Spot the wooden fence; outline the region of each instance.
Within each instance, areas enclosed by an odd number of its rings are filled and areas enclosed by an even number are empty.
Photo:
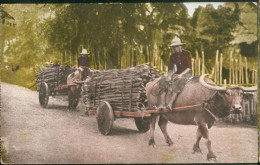
[[[227,55],[219,52],[219,50],[216,50],[216,57],[214,62],[211,61],[211,65],[209,65],[209,61],[205,61],[205,55],[203,51],[201,52],[196,51],[193,59],[192,57],[192,75],[199,76],[203,74],[209,74],[209,78],[210,78],[217,84],[223,86],[252,86],[257,84],[257,79],[258,75],[257,70],[257,62],[249,63],[247,57],[243,57],[240,55],[233,56],[233,52]],[[154,69],[163,74],[168,72],[168,65],[164,63],[162,59],[163,51],[158,48],[156,43],[152,46],[126,46],[118,51],[117,59],[111,59],[107,58],[107,52],[105,48],[92,57],[91,61],[96,61],[91,64],[91,68],[100,70],[107,69],[112,69],[109,67],[111,60],[116,60],[118,64],[118,68],[125,68],[135,66],[140,64],[149,63]],[[240,115],[231,115],[224,120],[234,122],[249,121],[257,118],[258,110],[258,105],[257,92],[253,93],[247,93],[243,101],[243,113]],[[168,50],[168,56],[169,58],[172,52]],[[94,53],[94,50],[89,50]]]
[[[210,78],[217,84],[223,86],[253,86],[257,84],[258,73],[257,72],[257,62],[253,63],[248,63],[247,57],[242,57],[240,54],[233,58],[233,51],[229,55],[225,55],[225,59],[226,71],[228,68],[228,72],[226,72],[226,78],[223,78],[223,71],[224,67],[223,65],[224,55],[217,50],[216,53],[215,64],[210,67],[206,67],[205,55],[203,51],[199,54],[197,50],[195,53],[195,58],[192,58],[192,74],[198,76],[205,74],[209,74],[209,78]],[[245,93],[242,103],[243,113],[239,115],[231,115],[224,119],[223,120],[231,122],[253,122],[257,121],[258,115],[258,100],[257,96],[258,96],[257,92],[253,92],[249,93]],[[162,73],[168,73],[168,66],[163,61],[157,48],[156,43],[151,52],[146,48],[149,53],[147,61],[150,61],[151,66],[157,70]],[[123,56],[122,60],[129,63],[124,66],[130,65],[134,65],[131,62],[133,57],[129,56]],[[146,59],[139,58],[137,64],[144,63]]]

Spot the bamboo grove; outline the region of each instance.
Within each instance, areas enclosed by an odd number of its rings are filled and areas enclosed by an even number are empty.
[[[43,66],[54,64],[76,67],[79,54],[84,47],[90,52],[89,56],[91,68],[97,70],[103,70],[127,68],[147,63],[162,73],[166,73],[169,58],[173,51],[169,45],[174,36],[178,35],[185,44],[185,49],[190,51],[193,59],[194,75],[205,73],[210,74],[212,79],[220,84],[253,84],[256,80],[255,71],[257,67],[256,63],[257,55],[257,7],[253,3],[243,2],[228,2],[217,8],[209,5],[205,7],[198,7],[192,16],[189,16],[187,7],[182,3],[84,3],[62,4],[2,4],[1,41],[2,81],[15,83],[32,89],[36,89],[36,71]],[[242,74],[244,79],[242,83]],[[19,69],[15,70],[18,65]]]

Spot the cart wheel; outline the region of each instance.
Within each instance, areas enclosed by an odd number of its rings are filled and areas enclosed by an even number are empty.
[[[150,128],[150,118],[146,118],[148,117],[144,118],[135,118],[135,123],[139,131],[143,133],[147,132]]]
[[[41,106],[45,108],[46,108],[47,104],[48,106],[49,95],[49,91],[47,83],[43,82],[42,84],[41,82],[39,93],[39,101]]]
[[[104,135],[108,135],[113,125],[114,118],[113,111],[109,103],[105,101],[102,101],[99,106],[97,110],[97,114],[96,117],[98,125],[98,128],[100,132]]]

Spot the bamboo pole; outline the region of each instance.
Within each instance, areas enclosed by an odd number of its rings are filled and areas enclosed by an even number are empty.
[[[198,71],[198,75],[200,75],[200,59],[198,59],[198,65],[197,63]]]
[[[221,52],[220,57],[220,62],[219,66],[220,64],[219,68],[220,66],[220,70],[219,73],[220,71],[219,76],[219,82],[220,80],[219,84],[222,84],[222,71],[223,59],[223,55]]]
[[[219,78],[219,61],[216,61],[216,83],[219,84],[220,83]]]
[[[244,78],[245,77],[245,73],[244,73],[244,67],[245,66],[241,58],[241,65],[243,66],[241,67],[241,75],[242,76],[241,79],[243,79],[241,80],[241,84],[244,84],[245,83],[244,79],[246,79]],[[242,57],[241,57],[242,58]]]
[[[233,51],[231,51],[230,54],[230,59],[229,57],[230,62],[229,69],[229,84],[232,84],[232,80],[231,82],[232,78],[232,57]]]
[[[156,64],[157,60],[157,44],[155,42],[154,47],[154,66],[158,67],[157,66]]]
[[[247,72],[248,67],[247,63],[247,59],[248,58],[244,57],[245,61],[245,70],[246,78],[245,76],[246,82],[247,85],[249,83],[248,78],[248,70]]]
[[[255,66],[253,64],[252,75],[252,83],[256,82],[255,81],[255,73],[254,75],[255,70]]]
[[[149,49],[147,45],[146,47],[146,53],[147,61],[145,62],[150,62],[149,53]]]
[[[238,84],[238,61],[239,60],[235,59],[235,84]]]
[[[202,52],[202,75],[205,74],[205,63],[204,58],[205,60],[204,51],[202,51]]]
[[[234,74],[234,61],[232,57],[231,61],[232,75],[232,83],[230,84],[234,84],[235,82],[235,81],[234,77],[235,79]]]
[[[218,62],[218,58],[219,50],[217,50],[216,53],[215,67],[215,75],[214,79],[215,83],[219,84],[218,83],[219,74],[218,76],[219,72],[218,68],[219,70]]]
[[[195,74],[194,67],[195,63],[194,65],[195,62],[193,61],[195,61],[193,57],[192,60],[192,74],[194,77]]]
[[[239,80],[238,84],[242,84],[242,68],[243,70],[242,66],[241,55],[239,55]]]
[[[161,57],[161,62],[160,67],[162,73],[164,71],[163,66],[163,61]]]
[[[105,68],[106,71],[107,69],[107,61],[106,52],[106,48],[104,48],[104,60],[105,64],[104,62]]]
[[[195,75],[199,75],[199,69],[197,68],[199,68],[198,64],[199,56],[197,49],[195,52],[196,56],[194,68],[195,68]]]
[[[258,73],[257,69],[258,67],[256,62],[255,64],[255,72],[254,70],[255,76],[255,80],[254,84],[257,84],[258,80],[259,82],[258,77]]]

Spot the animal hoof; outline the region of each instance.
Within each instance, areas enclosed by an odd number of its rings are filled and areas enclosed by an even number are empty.
[[[172,106],[169,106],[169,104],[166,108],[172,111]]]
[[[171,139],[169,139],[165,142],[170,146],[172,146],[174,144]]]
[[[215,155],[213,154],[215,153],[208,153],[207,155],[207,159],[208,161],[212,161],[217,162],[217,159]]]
[[[208,159],[208,161],[213,162],[218,162],[217,159],[218,158],[210,158],[212,159]]]
[[[153,146],[151,147],[156,148],[157,147],[154,140],[149,140],[149,146]]]
[[[194,153],[201,153],[202,155],[202,152],[200,148],[201,147],[199,147],[194,144],[193,149]]]

